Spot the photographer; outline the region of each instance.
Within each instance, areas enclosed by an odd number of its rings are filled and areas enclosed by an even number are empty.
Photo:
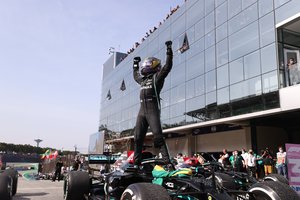
[[[272,174],[273,172],[273,158],[270,153],[268,148],[266,148],[266,150],[264,152],[263,157],[262,155],[263,159],[264,167],[265,175]]]

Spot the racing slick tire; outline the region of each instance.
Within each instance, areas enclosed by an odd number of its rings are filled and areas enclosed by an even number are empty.
[[[13,197],[15,195],[17,191],[18,179],[18,174],[17,170],[13,169],[6,169],[3,173],[12,178],[12,193]]]
[[[283,176],[279,174],[270,174],[263,178],[263,181],[275,181],[283,183],[288,185],[289,183],[287,179]]]
[[[72,171],[70,172],[69,172],[64,181],[64,188],[63,186],[64,192],[64,199],[67,200],[80,200],[84,199],[84,195],[89,193],[90,184],[90,180],[89,175],[87,172],[79,171]]]
[[[270,181],[265,181],[267,182],[262,182],[252,185],[248,191],[249,192],[251,192],[256,200],[299,200],[299,197],[297,193],[288,185],[284,184],[280,182]]]
[[[234,180],[234,178],[229,175],[222,173],[217,173],[216,171],[215,175],[215,179],[218,186],[226,188],[226,189],[235,190],[238,188]]]
[[[132,199],[139,200],[169,200],[171,199],[166,189],[159,185],[150,183],[136,183],[128,186],[123,193],[120,200],[134,200]]]
[[[0,194],[1,200],[11,200],[12,198],[12,179],[11,177],[4,174],[1,174],[0,177]]]

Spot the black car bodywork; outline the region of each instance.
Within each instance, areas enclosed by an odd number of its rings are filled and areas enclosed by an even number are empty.
[[[280,182],[253,182],[244,187],[239,187],[235,180],[246,178],[231,174],[225,173],[216,162],[210,162],[200,167],[193,169],[191,175],[179,176],[171,171],[165,170],[167,175],[163,177],[160,185],[154,184],[152,182],[154,178],[152,173],[155,165],[162,165],[161,159],[148,159],[143,162],[141,167],[137,169],[132,167],[129,163],[125,163],[121,169],[110,173],[101,174],[97,176],[92,175],[82,171],[70,172],[65,180],[64,189],[64,198],[67,200],[77,200],[82,199],[91,200],[110,199],[122,200],[139,199],[143,200],[158,199],[183,199],[198,200],[202,199],[215,200],[280,200],[299,200],[298,195],[287,185]]]

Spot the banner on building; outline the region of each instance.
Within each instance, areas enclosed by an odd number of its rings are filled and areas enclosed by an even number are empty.
[[[289,184],[300,196],[300,144],[286,144],[286,150],[288,165],[288,172]]]

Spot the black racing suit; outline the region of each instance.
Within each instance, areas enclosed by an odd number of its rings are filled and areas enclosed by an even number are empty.
[[[137,118],[134,136],[134,164],[139,165],[142,160],[142,154],[144,139],[147,132],[149,125],[153,134],[154,140],[154,147],[159,148],[162,155],[162,157],[166,164],[170,162],[167,146],[163,137],[160,118],[160,99],[159,95],[161,90],[163,87],[164,81],[171,69],[173,64],[173,55],[172,50],[170,47],[167,51],[166,63],[162,69],[154,74],[151,74],[147,76],[140,76],[138,65],[134,67],[133,74],[134,78],[137,83],[141,85],[140,92],[140,109]]]

